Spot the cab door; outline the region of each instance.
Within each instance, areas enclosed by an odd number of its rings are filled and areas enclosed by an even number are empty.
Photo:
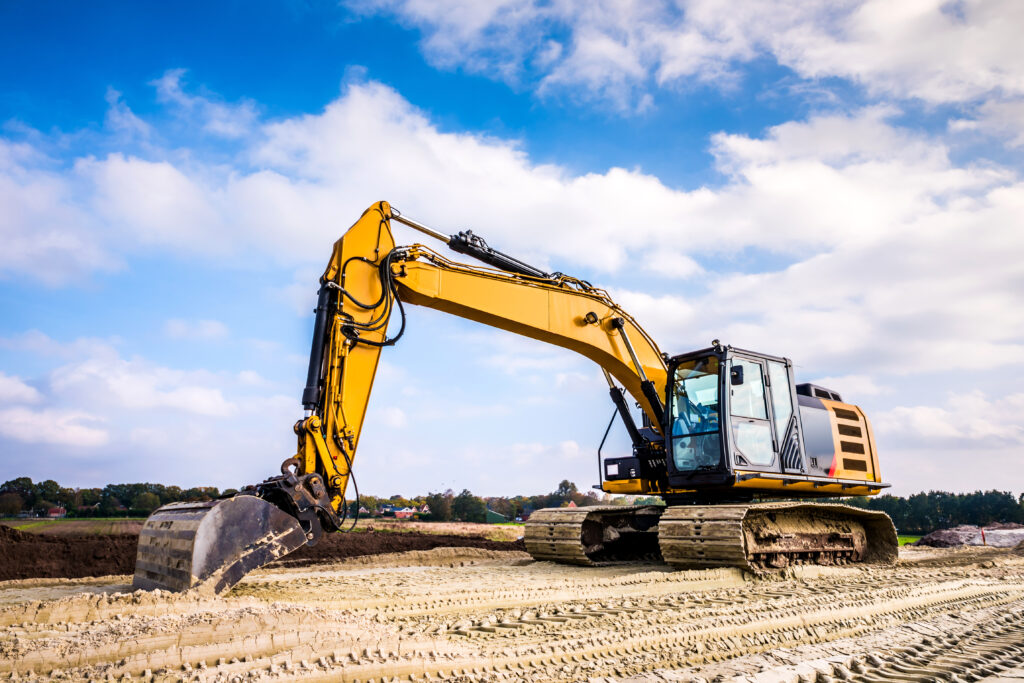
[[[729,378],[733,460],[734,466],[781,471],[768,398],[766,365],[763,360],[738,356],[732,358]]]
[[[804,456],[800,431],[801,427],[789,361],[765,359],[774,435],[781,471],[788,473],[805,473]]]

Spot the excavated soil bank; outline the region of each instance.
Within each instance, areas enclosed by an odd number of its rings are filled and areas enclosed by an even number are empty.
[[[1013,523],[1003,523],[982,527],[971,525],[960,525],[955,527],[933,531],[917,541],[914,545],[947,548],[962,546],[985,546],[1011,548],[1024,540],[1024,525]]]
[[[132,534],[95,535],[41,535],[22,532],[0,525],[0,580],[39,578],[80,578],[94,576],[133,574],[137,545],[137,536]],[[368,531],[348,534],[331,534],[324,537],[317,546],[302,548],[278,563],[287,566],[301,566],[362,556],[450,547],[465,547],[489,550],[526,550],[522,541],[503,542],[468,536],[424,534],[408,532],[394,533]]]
[[[369,531],[354,533],[326,535],[316,546],[304,546],[272,566],[303,566],[362,556],[411,551],[421,551],[444,547],[463,548],[474,548],[503,551],[525,551],[525,544],[521,539],[516,541],[494,541],[478,537],[457,535],[424,534],[412,532],[395,533]]]
[[[62,536],[33,534],[19,531],[0,525],[0,580],[35,578],[77,578],[118,574],[128,574],[134,571],[137,536],[132,534]]]

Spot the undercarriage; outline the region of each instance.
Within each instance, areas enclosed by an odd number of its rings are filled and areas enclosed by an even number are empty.
[[[547,509],[535,512],[527,522],[525,536],[527,550],[535,559],[581,565],[597,565],[620,562],[661,561],[678,568],[693,569],[734,566],[758,574],[799,564],[835,565],[855,563],[892,564],[896,562],[898,544],[895,528],[886,514],[842,505],[796,502],[759,503],[673,506],[605,506]]]

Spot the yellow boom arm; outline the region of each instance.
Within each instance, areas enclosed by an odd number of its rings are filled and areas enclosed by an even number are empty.
[[[389,224],[393,218],[427,231],[413,221],[401,217],[384,201],[371,206],[335,245],[323,278],[310,372],[304,403],[313,413],[294,426],[299,439],[297,459],[285,463],[294,465],[298,475],[317,473],[323,477],[334,513],[341,510],[382,346],[394,343],[386,338],[392,313],[405,302],[432,308],[575,351],[594,361],[629,392],[648,416],[652,427],[660,430],[661,405],[657,398],[667,383],[667,370],[662,354],[648,334],[603,291],[580,280],[562,275],[536,277],[453,262],[420,244],[396,248]]]

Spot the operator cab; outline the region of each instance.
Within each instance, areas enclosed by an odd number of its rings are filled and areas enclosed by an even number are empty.
[[[803,448],[799,436],[799,414],[790,360],[716,344],[712,347],[670,358],[668,393],[666,399],[666,444],[668,485],[673,488],[698,488],[732,484],[735,469],[784,473],[805,473]]]

